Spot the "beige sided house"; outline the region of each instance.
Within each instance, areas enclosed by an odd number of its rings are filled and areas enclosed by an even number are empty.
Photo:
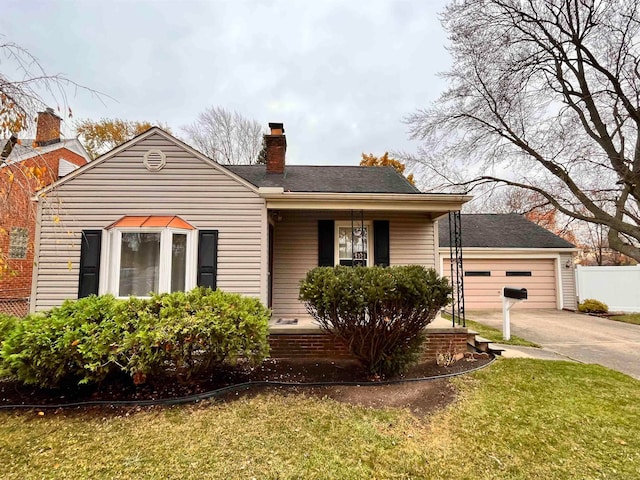
[[[421,193],[392,168],[333,166],[285,166],[286,140],[282,124],[271,124],[271,134],[267,136],[267,165],[223,167],[159,128],[151,129],[56,182],[39,195],[39,225],[31,306],[34,311],[46,310],[67,300],[94,294],[112,293],[118,297],[190,289],[198,284],[257,297],[273,309],[273,323],[309,322],[308,313],[298,299],[299,284],[307,271],[319,265],[391,265],[418,264],[438,268],[438,243],[433,222],[448,211],[459,210],[470,196]]]
[[[461,243],[463,250],[464,292],[465,309],[469,310],[502,308],[501,289],[505,286],[528,288],[528,301],[517,304],[514,308],[539,308],[575,310],[577,306],[574,257],[578,249],[572,244],[518,214],[462,214],[461,219]],[[439,222],[440,261],[443,275],[449,276],[450,254],[449,226],[447,222]]]

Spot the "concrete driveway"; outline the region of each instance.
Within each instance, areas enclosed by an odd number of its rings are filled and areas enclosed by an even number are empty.
[[[565,311],[551,310],[529,310],[513,308],[511,312],[511,333],[541,345],[545,348],[583,363],[595,363],[627,374],[640,380],[640,326]],[[467,312],[467,317],[480,323],[502,330],[502,310],[472,310]]]

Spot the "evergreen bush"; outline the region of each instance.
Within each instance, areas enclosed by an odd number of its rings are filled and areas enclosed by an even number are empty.
[[[68,301],[46,313],[32,314],[21,321],[14,322],[6,335],[0,354],[0,368],[24,383],[47,387],[55,387],[66,381],[82,383],[100,382],[111,374],[124,373],[130,375],[135,383],[144,383],[149,376],[159,378],[188,379],[197,374],[209,372],[224,362],[235,363],[241,356],[256,364],[268,355],[268,323],[270,312],[256,299],[204,288],[198,288],[188,292],[153,295],[149,298],[132,298],[119,300],[110,295],[88,297],[74,301]],[[4,320],[0,318],[0,328],[4,329]]]
[[[243,358],[254,364],[260,363],[268,354],[268,321],[271,313],[257,299],[205,288],[198,288],[189,292],[153,295],[149,300],[132,299],[120,306],[116,317],[119,324],[128,326],[123,342],[123,350],[129,354],[126,364],[126,370],[138,384],[148,376],[167,376],[186,381],[195,375],[210,371],[225,362],[232,364]]]
[[[322,328],[341,339],[353,354],[371,374],[386,376],[402,372],[418,358],[424,338],[424,328],[433,320],[440,309],[449,303],[452,290],[447,280],[438,276],[434,270],[415,265],[387,267],[319,267],[310,271],[302,282],[300,290],[300,299],[305,302],[307,309]]]
[[[586,299],[578,305],[578,311],[585,313],[608,313],[608,306],[604,303],[594,299]]]
[[[2,346],[4,341],[14,329],[20,319],[17,317],[8,314],[0,313],[0,351],[2,350]],[[9,375],[0,356],[0,378]]]
[[[0,355],[5,369],[24,383],[37,385],[43,387],[54,387],[64,380],[73,379],[81,383],[100,381],[117,367],[116,359],[119,353],[117,347],[121,333],[113,320],[113,311],[117,301],[111,294],[99,297],[91,296],[74,301],[68,300],[61,305],[45,313],[31,314],[16,324],[3,343]]]
[[[2,313],[0,313],[0,349],[4,340],[13,329],[17,323],[20,319],[14,316]]]

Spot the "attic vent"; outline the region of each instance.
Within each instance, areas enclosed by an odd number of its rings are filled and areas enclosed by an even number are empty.
[[[166,162],[166,158],[165,154],[161,150],[153,149],[148,151],[144,154],[143,161],[144,166],[150,171],[159,171],[165,166]]]

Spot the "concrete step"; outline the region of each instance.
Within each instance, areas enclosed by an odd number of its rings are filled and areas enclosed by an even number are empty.
[[[487,353],[489,350],[489,344],[493,342],[492,341],[488,339],[482,337],[478,335],[476,335],[474,340],[475,346],[479,351]]]
[[[500,355],[505,350],[499,347],[492,341],[483,337],[482,337],[475,332],[472,334],[468,335],[467,342],[469,347],[477,351],[485,353],[492,353],[495,355]]]

